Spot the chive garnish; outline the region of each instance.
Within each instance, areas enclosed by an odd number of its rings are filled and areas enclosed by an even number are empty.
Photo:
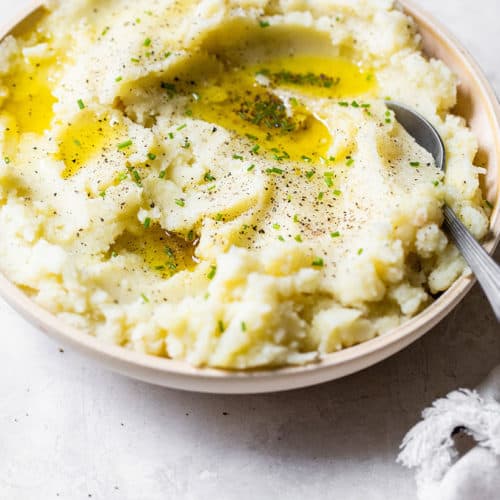
[[[144,221],[144,225],[143,223],[145,229],[149,229],[151,225],[151,218],[147,217]]]
[[[175,199],[175,203],[180,207],[185,207],[185,200],[183,199]]]
[[[217,267],[215,266],[211,266],[209,273],[208,273],[207,277],[209,280],[213,280],[217,272]]]
[[[121,150],[125,149],[131,146],[132,146],[133,142],[131,139],[127,139],[129,140],[123,142],[119,144],[118,145],[118,149]]]
[[[85,105],[82,99],[79,99],[77,102],[78,105],[81,110],[83,110],[85,107]]]
[[[283,170],[276,167],[274,167],[266,170],[267,175],[268,174],[272,174],[281,175],[285,172]]]

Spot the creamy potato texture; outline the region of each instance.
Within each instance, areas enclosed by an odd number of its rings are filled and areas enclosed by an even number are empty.
[[[0,269],[8,278],[63,321],[108,342],[151,354],[184,360],[198,366],[244,369],[313,362],[324,355],[384,334],[421,311],[465,271],[464,263],[441,229],[443,203],[446,198],[478,239],[487,233],[489,209],[478,186],[481,169],[473,164],[478,145],[463,120],[449,113],[456,101],[456,78],[442,62],[423,57],[415,24],[388,0],[176,0],[48,2],[43,15],[4,40],[0,49]],[[422,112],[439,130],[447,146],[448,168],[445,178],[428,154],[408,136],[385,105],[387,97],[405,103]]]

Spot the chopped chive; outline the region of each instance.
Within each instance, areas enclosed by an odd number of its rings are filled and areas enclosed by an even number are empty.
[[[267,175],[268,174],[272,174],[281,175],[285,172],[283,170],[276,167],[274,167],[266,170]]]
[[[317,267],[323,267],[324,265],[324,260],[322,258],[318,258],[312,262],[312,266]]]
[[[224,217],[222,213],[217,213],[219,214],[216,214],[215,220],[221,222],[219,221],[223,221]]]
[[[85,107],[85,105],[82,99],[79,99],[77,102],[78,105],[81,110],[83,110]]]
[[[250,173],[253,169],[254,171],[255,165],[256,164],[253,164],[251,165],[247,168],[248,173],[249,171]]]
[[[141,61],[137,58],[131,58],[131,62],[135,63],[139,63]]]
[[[268,21],[264,21],[262,20],[259,22],[259,26],[262,28],[266,28],[270,26],[270,23]]]
[[[164,179],[166,176],[166,170],[162,170],[159,174],[159,178],[162,179]]]
[[[224,333],[225,329],[225,328],[224,324],[222,320],[219,320],[218,325],[220,333]]]
[[[433,182],[433,185],[436,187],[438,187],[440,183],[437,179],[436,181]]]
[[[298,214],[295,214],[293,217],[293,222],[295,223],[299,223],[299,218]]]
[[[101,197],[104,199],[106,195],[106,190],[104,190],[100,192],[99,195]]]
[[[234,154],[232,158],[236,160],[238,160],[243,161],[244,159],[241,155],[235,154]]]
[[[303,161],[310,163],[312,160],[311,158],[305,155],[304,155],[301,157]]]
[[[152,153],[148,153],[148,158],[152,161],[153,161],[157,158],[156,154]]]
[[[121,182],[125,180],[128,176],[128,172],[121,172],[117,177],[118,182]]]
[[[371,104],[367,103],[365,103],[361,105],[362,108],[367,109],[371,107]]]
[[[246,137],[249,139],[253,141],[257,141],[258,139],[259,138],[251,134],[248,134],[247,132]]]
[[[336,157],[332,156],[331,156],[327,159],[331,162],[335,162],[336,161]]]
[[[279,237],[278,235],[278,240],[282,242],[285,242],[285,238],[281,235]]]
[[[325,172],[324,175],[324,179],[325,183],[329,188],[333,187],[334,184],[333,179],[333,172]]]
[[[164,59],[166,59],[170,57],[172,53],[170,52],[166,52],[164,55]]]
[[[148,303],[151,301],[148,298],[145,294],[141,294],[141,298],[143,299],[144,303]]]
[[[340,196],[342,193],[342,191],[338,190],[334,190],[333,193],[336,196]]]
[[[353,102],[352,100],[351,106],[355,108],[359,108],[360,106],[358,102],[354,100]]]
[[[170,133],[169,131],[168,136],[170,139],[174,139],[174,135],[171,131]]]
[[[347,160],[346,163],[346,164],[348,167],[353,165],[354,163],[354,159],[351,158]]]
[[[5,156],[4,159],[5,163],[8,164],[9,164],[11,160],[10,159],[8,156]]]
[[[191,144],[188,138],[185,138],[184,144],[181,147],[184,149],[189,149],[191,146]]]
[[[245,332],[247,331],[247,326],[245,322],[241,322],[241,329],[244,333]]]
[[[175,255],[173,251],[170,247],[165,247],[164,250],[167,255],[171,258],[175,258]]]
[[[150,38],[146,38],[144,41],[143,45],[146,47],[149,47],[151,45],[152,41]]]
[[[175,199],[175,203],[180,207],[185,207],[185,200],[183,199]]]
[[[364,249],[362,248],[360,248],[357,253],[359,254],[357,255],[362,255],[364,251]]]
[[[341,232],[338,231],[330,233],[331,238],[338,238],[340,237],[340,233]]]
[[[184,124],[180,126],[177,128],[177,131],[180,131],[186,128],[187,126],[187,124]]]
[[[191,242],[194,240],[195,236],[194,231],[192,230],[190,230],[187,237],[188,241]]]
[[[342,102],[337,103],[340,105],[338,106],[347,107],[349,106],[349,103],[347,102],[342,101]]]
[[[489,200],[485,200],[485,203],[488,208],[493,209],[494,207],[494,206]]]
[[[123,77],[121,76],[119,76],[115,78],[115,82],[119,82],[123,80]]]
[[[118,257],[118,253],[115,251],[113,251],[112,254],[111,254],[113,258],[114,258]]]
[[[282,227],[278,224],[276,223],[272,225],[273,229],[278,230],[282,229],[280,228]]]
[[[76,146],[80,147],[82,146],[81,142],[77,139],[74,139],[73,142]]]
[[[390,118],[386,118],[385,121],[386,124],[388,124],[392,123],[392,120]]]
[[[254,146],[251,150],[251,152],[257,154],[260,149],[260,144],[259,146],[258,144]]]
[[[119,144],[118,145],[118,149],[121,150],[125,149],[131,146],[132,146],[133,142],[131,139],[127,139],[129,140],[123,142]]]
[[[410,166],[415,167],[415,168],[420,166],[420,162],[410,162]]]
[[[324,192],[320,192],[318,195],[317,199],[320,201],[322,201],[324,197]]]
[[[108,25],[107,27],[105,27],[101,34],[101,36],[104,36],[109,32],[110,28]]]
[[[315,174],[315,171],[311,170],[313,171],[310,171],[306,172],[306,175],[307,179],[311,179]]]
[[[216,275],[217,271],[217,267],[215,266],[211,266],[210,270],[207,276],[207,277],[209,280],[213,280]]]
[[[296,236],[295,235],[295,239],[294,237],[295,241],[296,241],[300,243],[302,243],[303,242],[302,237],[300,234]]]
[[[151,218],[147,217],[144,222],[144,228],[149,229],[151,225]]]
[[[205,172],[204,179],[207,182],[212,182],[216,180],[216,178],[212,175],[210,171],[206,173]]]
[[[134,169],[131,171],[135,181],[139,186],[141,183],[141,178],[137,170]]]

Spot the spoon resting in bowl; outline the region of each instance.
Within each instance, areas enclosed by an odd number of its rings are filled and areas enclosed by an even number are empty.
[[[481,285],[492,307],[498,321],[500,322],[500,267],[476,240],[458,217],[450,206],[444,205],[444,227],[455,244],[465,259]],[[444,171],[446,167],[446,154],[444,144],[441,137],[433,125],[421,115],[412,109],[400,103],[388,100],[387,107],[394,112],[397,120],[403,127],[415,140],[418,144],[432,154],[437,166]]]

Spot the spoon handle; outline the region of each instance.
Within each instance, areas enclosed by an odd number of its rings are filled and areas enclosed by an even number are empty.
[[[500,267],[476,240],[467,229],[455,213],[449,206],[444,207],[445,227],[448,231],[457,247],[460,251],[480,283],[494,311],[498,321],[500,322]]]

